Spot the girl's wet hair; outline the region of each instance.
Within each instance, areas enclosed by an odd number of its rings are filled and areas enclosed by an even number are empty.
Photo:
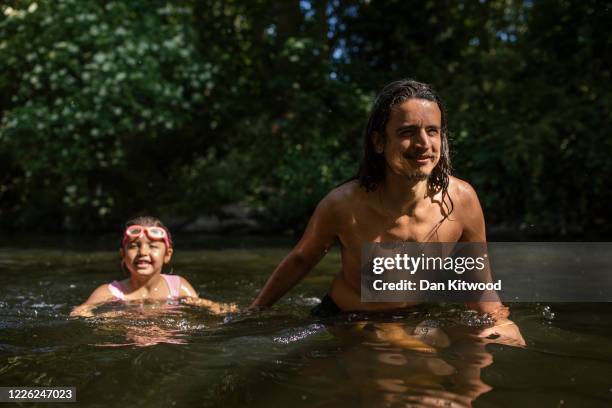
[[[163,228],[165,230],[168,237],[168,241],[173,248],[173,241],[169,229],[165,226],[161,220],[155,217],[149,216],[140,216],[135,218],[128,220],[125,224],[122,232],[130,226],[135,225],[140,225],[146,227],[151,227],[151,226]]]

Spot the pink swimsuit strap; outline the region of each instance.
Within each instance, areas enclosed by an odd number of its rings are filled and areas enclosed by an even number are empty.
[[[179,297],[181,280],[179,276],[175,275],[169,275],[161,274],[168,286],[170,291],[168,298],[175,298],[175,299]],[[117,281],[113,281],[112,283],[108,284],[108,288],[114,297],[120,300],[125,300],[125,295],[121,288],[121,284]]]
[[[119,282],[115,280],[112,283],[108,284],[108,288],[114,297],[120,300],[125,300],[125,295],[122,290]]]
[[[170,290],[170,295],[169,293],[168,298],[179,298],[181,282],[180,276],[175,275],[171,275],[161,274],[161,275],[165,280]]]

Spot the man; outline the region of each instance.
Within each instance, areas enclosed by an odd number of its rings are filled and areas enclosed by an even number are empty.
[[[362,245],[367,242],[413,241],[422,242],[486,242],[484,216],[475,191],[468,183],[451,176],[446,114],[441,100],[428,85],[411,80],[400,80],[388,84],[377,97],[366,130],[364,155],[356,178],[334,189],[319,203],[300,241],[275,270],[251,306],[256,307],[270,306],[301,280],[322,258],[337,240],[341,246],[342,269],[333,282],[328,294],[314,313],[320,315],[328,315],[343,311],[359,311],[388,310],[408,307],[413,303],[364,303],[360,299],[361,257]],[[500,302],[481,302],[467,305],[481,312],[493,313],[503,308]]]

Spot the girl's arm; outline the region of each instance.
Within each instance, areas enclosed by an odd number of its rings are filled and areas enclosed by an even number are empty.
[[[113,296],[109,290],[107,284],[104,284],[95,289],[86,301],[82,304],[78,306],[74,307],[70,314],[71,317],[92,317],[93,315],[92,310],[100,304],[110,300]]]
[[[238,310],[237,306],[233,303],[229,304],[213,302],[211,300],[200,298],[195,290],[187,280],[181,277],[181,284],[179,294],[180,297],[184,299],[184,303],[196,306],[205,307],[215,314],[219,314],[231,312],[237,312]]]

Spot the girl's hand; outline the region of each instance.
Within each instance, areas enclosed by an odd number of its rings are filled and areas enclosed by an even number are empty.
[[[206,299],[191,297],[187,297],[182,299],[182,303],[207,308],[214,314],[219,314],[235,312],[240,311],[235,303],[227,304],[214,302],[210,300]]]
[[[94,317],[93,310],[97,305],[88,304],[85,304],[77,306],[70,312],[70,317]]]

